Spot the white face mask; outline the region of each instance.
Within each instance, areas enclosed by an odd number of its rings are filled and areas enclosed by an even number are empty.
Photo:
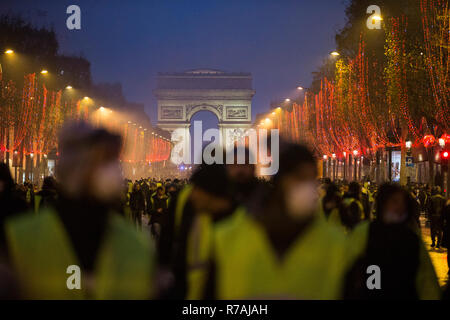
[[[296,185],[286,192],[286,197],[285,199],[287,208],[287,212],[293,219],[297,220],[301,220],[310,216],[314,214],[317,208],[318,200],[318,192],[316,183],[312,182],[307,183],[300,183]]]
[[[98,168],[93,175],[92,187],[92,191],[97,199],[107,201],[112,200],[120,196],[122,190],[123,184],[123,180],[121,172],[120,167],[117,162],[110,162],[110,163]]]
[[[406,221],[407,217],[407,214],[405,213],[399,215],[395,213],[390,212],[386,212],[383,216],[383,222],[386,224],[400,224]]]

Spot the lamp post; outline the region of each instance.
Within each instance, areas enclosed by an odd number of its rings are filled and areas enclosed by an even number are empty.
[[[357,158],[359,153],[358,150],[354,150],[353,152],[354,160],[353,176],[353,180],[356,181],[358,180],[357,173],[357,167],[358,163],[357,162]]]

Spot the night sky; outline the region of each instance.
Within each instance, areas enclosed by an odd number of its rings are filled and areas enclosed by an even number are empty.
[[[187,0],[183,1],[167,0],[91,0],[87,1],[65,0],[0,0],[0,13],[19,13],[27,20],[37,25],[54,26],[60,42],[60,53],[77,55],[81,54],[91,62],[94,82],[121,82],[127,99],[131,101],[145,103],[146,110],[154,123],[157,117],[156,101],[152,94],[155,84],[156,72],[170,72],[201,68],[210,68],[233,72],[252,72],[254,80],[253,84],[256,92],[253,102],[253,118],[257,113],[268,111],[271,101],[292,97],[299,92],[294,89],[299,85],[307,87],[311,81],[311,74],[335,47],[334,36],[336,31],[345,24],[345,0]],[[80,5],[82,12],[82,31],[71,31],[66,28],[66,8],[72,4]]]

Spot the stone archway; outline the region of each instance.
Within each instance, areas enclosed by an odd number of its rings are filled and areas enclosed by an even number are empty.
[[[189,131],[191,118],[199,111],[209,111],[217,115],[219,129],[221,133],[221,142],[226,145],[232,140],[231,135],[236,131],[241,131],[251,127],[251,111],[252,99],[255,93],[252,87],[252,76],[248,73],[228,73],[216,70],[190,70],[182,73],[158,73],[157,88],[154,92],[158,102],[158,126],[162,129],[172,132],[178,129],[184,129],[184,137],[177,137],[183,140],[190,147],[190,138]]]

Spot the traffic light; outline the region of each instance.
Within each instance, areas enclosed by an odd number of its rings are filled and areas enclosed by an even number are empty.
[[[450,155],[450,151],[448,150],[443,150],[441,153],[441,162],[442,170],[445,172],[449,171],[448,170]]]

